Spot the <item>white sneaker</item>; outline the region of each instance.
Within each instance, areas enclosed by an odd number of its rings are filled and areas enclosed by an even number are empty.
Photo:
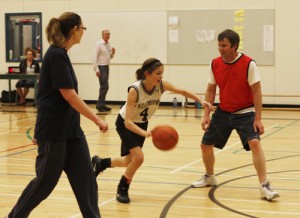
[[[275,199],[276,198],[280,197],[279,193],[271,189],[270,184],[271,183],[267,181],[263,183],[262,183],[260,188],[261,196],[262,199],[271,200]]]
[[[196,188],[200,188],[210,186],[216,186],[217,184],[217,183],[216,179],[214,175],[210,175],[210,176],[206,174],[200,179],[201,180],[196,181],[191,184],[191,187]]]

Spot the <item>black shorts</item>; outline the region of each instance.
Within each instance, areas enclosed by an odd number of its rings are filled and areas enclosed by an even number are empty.
[[[142,148],[145,140],[145,137],[144,137],[133,132],[127,129],[124,124],[124,120],[121,116],[120,114],[119,114],[115,123],[116,127],[116,129],[119,135],[122,142],[121,145],[121,156],[128,156],[126,155],[130,154],[130,149],[131,149],[138,146]],[[145,130],[147,130],[148,124],[148,120],[147,122],[141,123],[134,123],[137,125],[141,128]]]
[[[211,122],[207,132],[206,131],[202,139],[202,143],[208,145],[214,145],[214,147],[221,149],[225,146],[231,134],[232,130],[236,130],[239,136],[242,143],[244,149],[248,151],[251,150],[249,146],[248,141],[252,139],[256,139],[260,140],[259,133],[254,131],[253,125],[255,117],[255,112],[250,112],[242,114],[234,114],[228,113],[223,111],[218,108],[212,116]]]

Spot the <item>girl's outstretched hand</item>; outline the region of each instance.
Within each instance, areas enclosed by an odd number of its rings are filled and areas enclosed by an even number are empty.
[[[203,100],[200,101],[200,102],[203,107],[207,107],[212,111],[214,111],[215,110],[213,106],[208,102]]]

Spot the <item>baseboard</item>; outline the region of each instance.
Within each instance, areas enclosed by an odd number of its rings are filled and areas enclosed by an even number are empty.
[[[300,108],[300,105],[281,104],[280,104],[263,104],[263,108]],[[109,105],[122,105],[126,102],[124,101],[107,101],[106,103]],[[160,106],[173,106],[173,102],[160,102]],[[88,104],[95,104],[98,102],[94,100],[86,100],[84,101]],[[190,108],[195,107],[195,104],[191,102],[186,105]],[[179,102],[178,103],[178,107],[179,107],[183,106],[181,104],[183,103]],[[219,104],[213,104],[216,106]]]

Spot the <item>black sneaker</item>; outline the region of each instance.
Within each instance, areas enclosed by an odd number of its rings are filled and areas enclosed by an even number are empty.
[[[98,111],[99,112],[107,112],[104,107],[96,107],[96,108]]]
[[[120,187],[119,185],[116,197],[116,200],[121,203],[130,203],[130,199],[128,194],[128,190],[129,186],[124,186]]]
[[[102,108],[106,111],[111,111],[113,109],[105,106]]]
[[[106,169],[107,168],[101,165],[102,159],[98,156],[96,155],[92,157],[92,163],[94,171],[96,177]]]
[[[123,176],[122,176],[118,186],[116,198],[117,201],[121,203],[129,203],[130,201],[129,194],[128,196],[128,191],[130,184],[128,184],[126,178]]]

